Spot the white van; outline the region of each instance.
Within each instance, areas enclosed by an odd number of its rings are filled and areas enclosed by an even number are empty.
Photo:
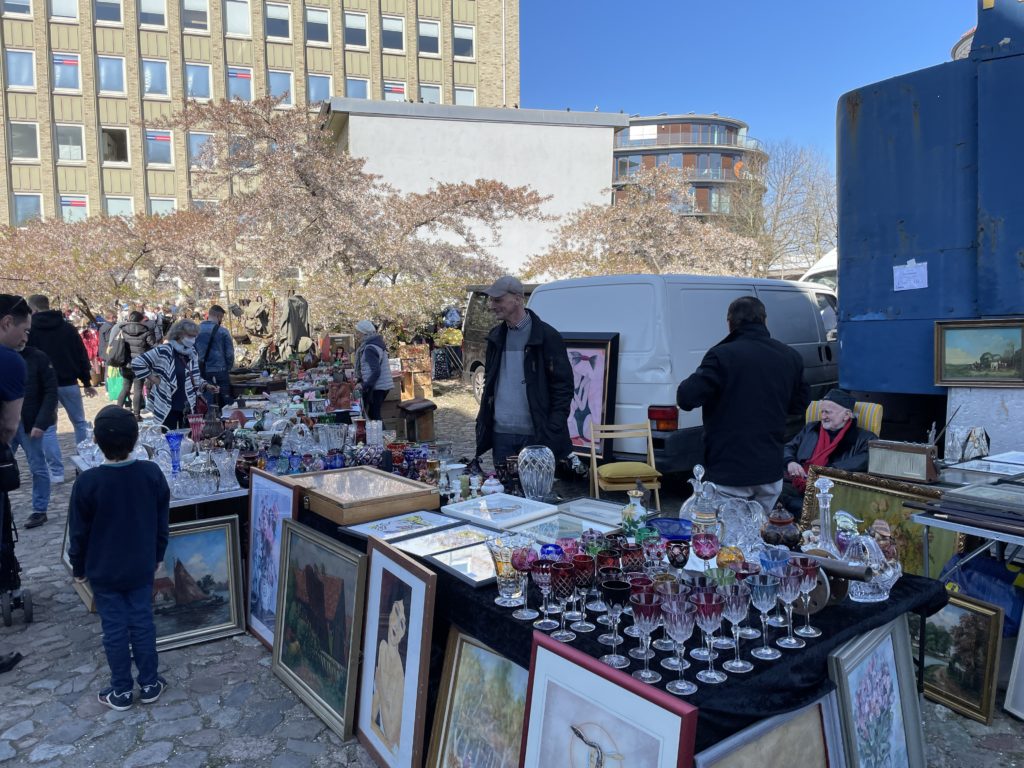
[[[703,456],[701,412],[682,412],[675,406],[677,385],[697,368],[707,350],[728,335],[726,317],[728,305],[737,297],[755,295],[766,305],[768,329],[773,337],[788,344],[801,353],[812,398],[817,399],[837,384],[839,347],[835,337],[836,296],[824,287],[780,280],[684,275],[619,275],[563,280],[537,286],[527,304],[543,320],[563,333],[612,332],[620,333],[614,423],[652,422],[657,466],[661,471],[688,471]],[[622,440],[612,448],[617,459],[634,459],[646,451],[641,440]]]
[[[837,292],[838,279],[837,274],[838,264],[837,249],[833,248],[813,265],[799,278],[799,282],[810,282],[824,285]]]

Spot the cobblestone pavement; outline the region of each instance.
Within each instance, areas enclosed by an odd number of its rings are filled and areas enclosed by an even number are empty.
[[[269,652],[248,634],[160,654],[161,669],[171,686],[158,702],[115,713],[97,703],[95,694],[108,680],[98,617],[86,612],[59,557],[74,468],[67,462],[67,483],[55,487],[47,524],[22,533],[16,550],[23,567],[23,584],[33,592],[36,622],[27,626],[17,610],[12,628],[0,627],[0,652],[19,651],[26,657],[14,670],[0,676],[0,764],[80,767],[98,765],[135,766],[285,768],[311,766],[373,766],[373,762],[355,741],[343,743],[271,673]],[[929,766],[940,768],[970,768],[983,765],[1024,766],[1024,727],[999,709],[1000,693],[994,723],[986,728],[927,701],[923,706]],[[457,385],[436,383],[436,434],[455,443],[456,456],[473,454],[475,403],[469,390]],[[12,495],[16,521],[23,522],[29,511],[30,480],[23,460],[22,488]],[[682,485],[671,484],[662,495],[665,508],[677,507],[682,499]],[[70,426],[62,412],[59,430],[66,457],[74,450]],[[586,494],[586,487],[557,486],[566,496]],[[86,402],[89,417],[107,402],[99,398]]]

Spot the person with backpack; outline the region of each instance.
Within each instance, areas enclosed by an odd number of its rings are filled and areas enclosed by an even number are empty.
[[[234,364],[234,350],[232,335],[223,324],[225,310],[220,306],[215,304],[209,308],[207,319],[200,324],[200,331],[196,345],[201,377],[218,386],[219,392],[215,398],[207,398],[209,404],[222,407],[231,400],[230,394],[231,386],[229,373]]]
[[[144,323],[144,314],[135,310],[130,315],[127,323],[123,324],[111,344],[107,361],[112,365],[116,365],[121,369],[123,380],[122,388],[117,401],[118,406],[124,407],[130,394],[132,411],[137,421],[141,419],[143,391],[143,380],[135,377],[132,367],[132,362],[135,358],[144,354],[156,346],[156,339],[152,328]]]

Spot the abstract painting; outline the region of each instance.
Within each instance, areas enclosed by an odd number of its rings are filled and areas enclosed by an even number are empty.
[[[568,421],[569,432],[574,452],[589,458],[591,445],[591,423],[602,424],[614,422],[619,338],[619,333],[601,333],[561,332],[573,373],[573,394]],[[600,459],[604,456],[605,447],[603,439],[595,452]]]
[[[279,622],[273,649],[273,671],[333,730],[344,740],[352,736],[365,586],[366,556],[300,524],[286,519],[283,526],[282,565],[277,611]]]
[[[248,605],[249,626],[254,635],[270,649],[273,645],[276,618],[278,581],[280,569],[280,552],[284,519],[293,517],[294,508],[293,489],[275,480],[273,476],[254,469],[250,479],[250,527]]]

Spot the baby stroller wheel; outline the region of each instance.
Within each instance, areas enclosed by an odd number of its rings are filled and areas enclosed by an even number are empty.
[[[30,590],[23,590],[21,595],[23,615],[25,623],[32,623],[33,619],[33,606],[31,594]]]
[[[11,594],[5,591],[0,596],[0,611],[2,611],[2,617],[4,626],[10,627],[12,624],[12,603]]]

